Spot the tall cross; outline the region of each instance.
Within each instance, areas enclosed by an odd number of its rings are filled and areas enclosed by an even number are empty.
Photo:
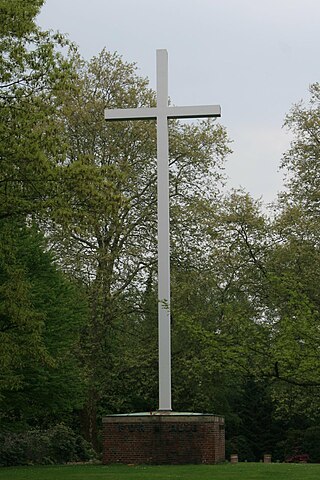
[[[168,105],[168,55],[166,50],[162,49],[156,51],[157,57],[157,106],[148,108],[105,109],[105,121],[155,119],[157,123],[157,175],[158,217],[158,315],[159,369],[159,411],[171,411],[171,350],[170,327],[170,252],[169,229],[169,159],[168,136],[168,119],[188,118],[221,117],[221,110],[219,105],[197,106],[188,106],[176,107]]]

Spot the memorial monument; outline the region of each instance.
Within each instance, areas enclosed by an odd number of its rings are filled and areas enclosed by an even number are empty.
[[[157,50],[157,106],[148,108],[105,109],[105,120],[109,121],[154,119],[157,125],[157,193],[158,215],[158,325],[159,357],[159,409],[155,412],[104,416],[104,442],[103,463],[110,463],[196,463],[214,463],[224,460],[224,418],[209,414],[173,412],[171,400],[171,355],[170,322],[170,251],[169,228],[169,159],[168,136],[168,119],[175,119],[221,117],[221,110],[219,105],[191,106],[174,107],[168,105],[168,55],[166,50]]]

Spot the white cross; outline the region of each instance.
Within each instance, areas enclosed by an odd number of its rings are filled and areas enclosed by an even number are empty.
[[[170,328],[170,253],[169,230],[169,161],[168,138],[168,119],[183,118],[221,117],[221,108],[217,105],[174,107],[168,106],[168,55],[166,49],[157,50],[157,106],[148,108],[105,109],[105,121],[128,120],[157,119],[157,181],[158,203],[158,318],[159,340],[159,411],[171,411],[171,351]]]

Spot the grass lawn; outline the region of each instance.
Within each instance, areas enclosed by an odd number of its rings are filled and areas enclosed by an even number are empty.
[[[76,465],[36,467],[20,467],[0,468],[0,480],[154,480],[245,480],[320,480],[320,464],[285,464],[239,463],[235,465],[228,464],[218,465],[185,465],[163,466],[134,466],[116,465],[112,466],[94,465]]]
[[[154,480],[260,480],[320,480],[320,464],[274,464],[252,463],[239,463],[234,465],[229,464],[215,465],[152,466],[111,466],[93,465],[26,467],[20,467],[0,468],[0,480]]]

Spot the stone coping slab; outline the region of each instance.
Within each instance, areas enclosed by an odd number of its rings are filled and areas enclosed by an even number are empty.
[[[164,421],[167,422],[175,422],[202,423],[211,422],[223,424],[224,422],[224,417],[212,414],[209,414],[186,412],[158,411],[148,412],[135,413],[121,414],[105,415],[102,419],[102,423],[143,423]]]

